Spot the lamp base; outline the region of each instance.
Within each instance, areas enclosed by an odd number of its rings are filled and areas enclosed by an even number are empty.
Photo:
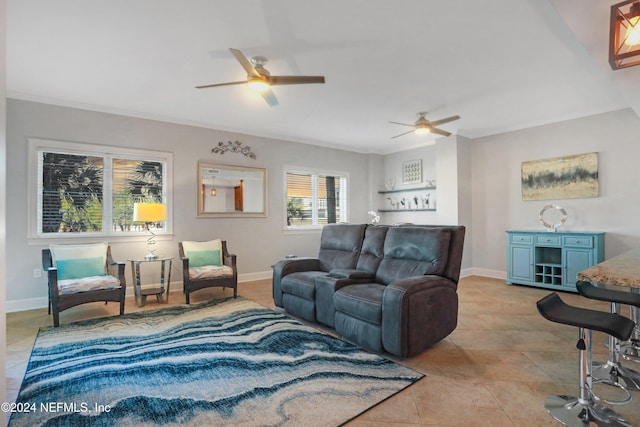
[[[145,260],[148,261],[155,260],[159,258],[159,256],[155,254],[151,253],[150,253],[146,255],[145,256]]]

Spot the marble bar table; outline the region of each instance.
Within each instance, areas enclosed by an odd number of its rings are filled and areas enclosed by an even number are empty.
[[[582,271],[577,274],[578,280],[589,282],[595,285],[615,286],[629,288],[632,293],[640,293],[640,247],[626,252]],[[640,390],[640,373],[620,365],[620,357],[630,360],[638,360],[638,345],[640,338],[638,327],[637,326],[629,342],[621,344],[617,338],[609,336],[609,360],[604,363],[594,363],[592,375],[595,379],[608,380],[620,383],[629,389]],[[630,317],[638,326],[640,317],[640,311],[637,307],[631,306],[630,311]],[[612,303],[612,312],[619,313],[620,304]]]

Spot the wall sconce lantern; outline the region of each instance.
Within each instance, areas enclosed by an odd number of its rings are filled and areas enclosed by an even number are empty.
[[[640,65],[640,0],[628,0],[623,2],[615,4],[611,6],[610,28],[609,53],[609,61],[610,65],[613,70]]]

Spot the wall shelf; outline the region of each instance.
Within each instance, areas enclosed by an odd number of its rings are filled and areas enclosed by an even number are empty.
[[[432,211],[436,211],[436,209],[434,208],[426,208],[424,209],[380,209],[377,211],[382,212],[421,212]]]
[[[378,191],[378,194],[387,194],[394,193],[407,192],[411,192],[427,190],[434,190],[437,188],[434,186],[426,186],[428,187],[407,188],[403,189],[383,190]]]

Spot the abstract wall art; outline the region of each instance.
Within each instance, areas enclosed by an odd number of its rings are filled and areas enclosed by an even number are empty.
[[[523,162],[521,171],[522,189],[522,200],[542,200],[598,197],[599,192],[598,183],[598,152],[588,153]]]

